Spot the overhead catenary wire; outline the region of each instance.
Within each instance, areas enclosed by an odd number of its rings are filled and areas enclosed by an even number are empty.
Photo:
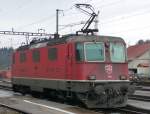
[[[23,25],[16,28],[16,29],[20,29],[30,26],[41,23],[45,23],[44,22],[49,20],[53,18],[55,18],[55,14],[52,14],[52,15],[41,19],[30,23],[28,24]],[[68,12],[72,10],[74,7],[74,5],[72,5],[72,6],[63,10],[64,12]],[[87,3],[93,0],[89,0],[85,3]],[[72,15],[74,15],[73,13]]]
[[[11,9],[15,12],[21,11],[19,10],[26,7],[30,4],[32,4],[30,3],[34,1],[32,0],[29,1],[31,2],[27,2],[27,0],[24,4],[23,0],[22,3],[18,6],[17,6],[18,4],[16,2],[15,6],[16,6],[18,7]],[[2,15],[6,15],[7,13],[7,15],[11,13],[13,12],[11,12],[6,8],[5,7],[4,14]],[[22,0],[19,1],[20,2]],[[2,11],[3,11],[3,10],[2,9]]]
[[[41,19],[30,23],[28,24],[23,25],[16,28],[16,29],[20,29],[34,25],[41,23],[44,23],[46,21],[51,21],[49,20],[54,19],[55,15],[56,14],[52,14],[52,15]],[[68,12],[72,10],[74,6],[72,4],[72,6],[63,10],[64,12]],[[89,3],[94,0],[89,0],[85,2],[82,3]],[[72,15],[74,15],[73,13]],[[63,17],[65,17],[64,15]],[[107,7],[107,4],[106,5]],[[69,16],[70,16],[70,15],[69,14]]]
[[[16,28],[19,29],[30,26],[35,25],[40,23],[44,23],[46,21],[50,21],[51,19],[49,18],[54,18],[55,17],[55,13],[52,17],[50,16],[36,21],[25,25],[23,25],[19,27]],[[106,22],[101,20],[102,25],[103,24],[107,24],[111,22],[120,21],[121,20],[128,19],[128,17],[132,17],[133,15],[129,16],[125,16],[121,17],[118,19],[114,19],[111,21],[112,20],[106,21]],[[117,1],[105,4],[98,6],[99,7],[103,7],[115,5],[116,3],[120,3],[121,0],[117,0]],[[70,12],[73,8],[73,6],[72,6],[69,8],[64,9],[64,12]],[[94,0],[87,0],[85,3],[96,1]],[[96,2],[99,3],[101,2]],[[65,17],[64,15],[63,17]],[[72,25],[71,27],[73,27]]]
[[[56,14],[54,12],[52,15],[48,16],[33,22],[20,26],[15,29],[20,29],[30,26],[41,23],[44,23],[45,21],[49,21],[53,19],[54,19]],[[72,10],[73,6],[70,7],[63,10],[63,11],[67,12],[71,10]]]
[[[138,12],[126,15],[123,15],[117,18],[113,17],[111,17],[112,19],[105,21],[101,20],[101,23],[104,24],[108,24],[112,22],[116,22],[117,20],[117,22],[127,19],[138,16],[143,15],[149,14],[150,12],[149,13],[150,9],[148,8],[149,9],[142,12],[138,11]],[[115,19],[114,20],[114,18],[115,18]]]
[[[137,31],[143,29],[149,29],[150,27],[150,25],[142,27],[139,27],[133,28],[120,31],[116,32],[108,33],[111,34],[122,33],[126,32]]]
[[[80,25],[85,24],[85,21],[79,21],[81,22],[72,23],[65,25],[60,25],[62,28],[59,29],[60,31],[65,29],[69,27],[72,27]]]
[[[122,21],[126,19],[126,20],[131,18],[134,17],[138,16],[143,15],[149,14],[149,11],[150,9],[146,10],[141,12],[139,11],[133,14],[131,14],[124,16],[118,17],[120,18],[113,19],[106,21],[101,20],[101,24],[108,24],[112,22],[116,22],[119,23],[117,22]],[[68,27],[69,27],[71,26],[66,26],[64,29]],[[72,25],[71,27],[73,27]]]
[[[102,8],[115,5],[118,3],[121,3],[123,1],[121,0],[116,0],[118,1],[107,3],[108,4],[103,4],[96,7],[98,10],[98,8]],[[95,4],[101,4],[103,2],[98,2]]]
[[[36,21],[32,22],[28,24],[26,24],[16,28],[17,29],[21,29],[25,27],[30,26],[37,24],[42,23],[44,22],[55,18],[55,14],[53,14],[51,15]]]
[[[120,0],[107,4],[101,6],[108,6],[116,4],[114,3],[118,3],[122,0]],[[94,0],[90,0],[86,2],[83,3],[87,3],[92,1]],[[67,26],[65,28],[69,27],[71,26]],[[69,14],[68,16],[70,16]],[[72,25],[71,27],[73,27]],[[73,13],[73,15],[74,15],[74,14]],[[65,17],[65,16],[64,15],[64,17]]]

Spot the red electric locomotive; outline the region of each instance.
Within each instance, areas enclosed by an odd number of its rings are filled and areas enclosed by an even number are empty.
[[[126,46],[124,40],[118,37],[103,36],[93,35],[93,30],[94,32],[97,30],[89,29],[79,31],[87,34],[85,35],[78,35],[80,34],[68,35],[63,36],[60,38],[56,38],[39,41],[34,40],[29,45],[21,46],[15,51],[13,55],[12,74],[12,78],[13,90],[19,92],[23,93],[41,92],[48,96],[59,97],[66,99],[76,99],[80,101],[85,104],[89,108],[104,108],[121,107],[126,105],[127,98],[131,90],[130,87],[130,83],[128,79],[128,66],[126,52]],[[89,32],[92,35],[88,35]]]

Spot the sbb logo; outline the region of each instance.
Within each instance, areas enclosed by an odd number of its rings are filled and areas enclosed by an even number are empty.
[[[105,65],[105,72],[109,75],[113,74],[112,73],[112,65],[108,64],[109,65]]]

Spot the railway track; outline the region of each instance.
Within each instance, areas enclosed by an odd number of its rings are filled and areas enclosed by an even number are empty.
[[[150,91],[145,90],[147,91],[140,89],[142,90],[139,90],[135,91],[134,95],[129,96],[129,99],[135,100],[142,101],[150,102]]]
[[[120,114],[122,114],[122,112],[125,112],[127,114],[149,114],[149,110],[142,109],[131,106],[127,106],[127,107],[120,108],[116,108],[111,110],[110,109],[108,113],[109,114],[109,112],[114,112],[112,111],[116,112],[120,112]],[[9,82],[1,81],[0,84],[0,88],[6,90],[12,91],[12,89],[11,82]],[[138,100],[145,101],[150,101],[150,97],[143,96],[133,95],[134,96],[130,96],[130,99]],[[13,108],[8,106],[4,104],[0,104],[0,106],[8,108],[19,112],[22,114],[29,114],[29,113],[21,111],[22,110],[13,109]],[[99,110],[95,110],[95,112],[102,112],[106,114],[107,110],[101,110],[97,109]]]
[[[7,86],[0,85],[0,89],[8,90],[12,91],[12,88]]]
[[[127,107],[118,108],[106,109],[101,109],[103,110],[99,109],[95,110],[95,112],[103,112],[105,114],[150,114],[150,110],[140,108],[129,105],[125,106]]]
[[[129,99],[138,100],[139,101],[143,101],[150,102],[150,97],[148,96],[135,95],[131,96],[130,95]]]
[[[8,110],[12,110],[13,112],[17,112],[14,114],[32,114],[30,113],[25,111],[12,107],[9,106],[5,104],[0,103],[0,107],[4,108]],[[7,114],[6,111],[5,114]]]
[[[13,91],[12,90],[12,86],[11,82],[5,81],[0,81],[0,89],[9,90]]]
[[[142,109],[143,108],[138,108],[131,106],[128,105],[128,106],[121,108],[115,108],[115,110],[127,113],[128,114],[149,114],[150,112],[150,110]]]

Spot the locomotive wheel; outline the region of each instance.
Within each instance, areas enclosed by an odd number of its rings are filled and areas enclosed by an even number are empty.
[[[26,93],[24,87],[20,85],[13,85],[13,90],[14,92],[18,92],[22,94],[23,95],[27,94]]]
[[[12,87],[14,92],[18,92],[17,89],[17,85],[13,85],[13,87]]]
[[[43,94],[40,92],[35,91],[31,91],[31,95],[36,98],[44,98]]]

